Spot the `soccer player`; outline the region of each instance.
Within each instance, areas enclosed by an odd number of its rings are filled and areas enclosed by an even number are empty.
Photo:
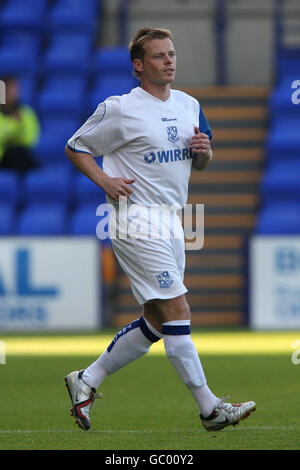
[[[128,45],[135,75],[140,79],[141,86],[122,96],[113,96],[100,103],[95,112],[79,130],[70,138],[66,147],[66,153],[71,162],[106,193],[107,199],[116,209],[116,227],[120,228],[124,214],[119,213],[120,197],[127,197],[128,211],[133,204],[139,207],[175,207],[183,208],[187,201],[188,185],[192,166],[199,170],[205,169],[212,159],[210,141],[212,134],[198,101],[185,93],[170,88],[176,74],[176,56],[171,31],[155,28],[141,28]],[[85,430],[90,429],[90,411],[97,395],[96,390],[106,377],[147,353],[154,342],[163,340],[166,355],[196,401],[204,428],[213,431],[236,424],[255,410],[255,403],[251,401],[236,405],[230,404],[219,398],[210,390],[198,355],[190,334],[190,310],[185,295],[187,290],[183,282],[185,263],[185,250],[183,229],[178,237],[178,216],[174,214],[174,222],[168,237],[117,237],[112,239],[113,250],[121,266],[129,278],[133,294],[142,308],[142,316],[123,328],[96,361],[83,370],[71,372],[64,379],[72,401],[72,413],[80,427]],[[103,154],[103,171],[99,168],[93,158]],[[150,227],[158,230],[157,222],[150,220]]]

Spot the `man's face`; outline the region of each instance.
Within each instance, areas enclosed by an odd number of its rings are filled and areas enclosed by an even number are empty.
[[[167,38],[163,39],[154,39],[146,42],[144,46],[145,52],[144,60],[135,59],[135,69],[140,72],[140,77],[142,81],[147,81],[153,84],[160,85],[164,85],[172,83],[174,81],[176,72],[176,54],[173,43],[170,39]]]

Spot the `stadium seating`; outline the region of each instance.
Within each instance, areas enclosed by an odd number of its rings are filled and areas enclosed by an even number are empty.
[[[98,104],[108,98],[109,96],[120,95],[130,92],[132,88],[136,87],[137,83],[133,76],[121,76],[118,78],[100,78],[94,85],[89,95],[89,101],[90,107],[89,109],[90,113],[94,112]]]
[[[48,0],[11,0],[4,5],[0,19],[1,29],[5,31],[18,28],[19,29],[41,31],[43,27],[48,4]]]
[[[78,172],[74,179],[74,195],[76,203],[80,205],[85,204],[91,204],[98,205],[106,201],[104,191],[98,187],[90,180],[84,175]]]
[[[299,200],[294,202],[276,202],[267,205],[262,208],[259,214],[257,224],[255,231],[257,234],[274,235],[293,235],[300,234],[300,217]]]
[[[2,43],[0,47],[0,75],[13,75],[19,77],[30,77],[35,76],[38,70],[38,61],[40,44],[39,39],[35,35],[8,35],[2,39]]]
[[[0,235],[11,235],[12,233],[14,220],[15,212],[15,206],[11,204],[5,204],[1,202],[0,203]]]
[[[108,211],[103,210],[102,215],[96,215],[97,208],[97,204],[83,204],[77,207],[73,212],[70,219],[69,226],[69,233],[72,235],[89,235],[93,236],[97,235],[103,246],[110,246],[111,242],[108,233],[108,228],[107,221]]]
[[[68,119],[70,115],[74,118],[81,119],[83,114],[86,88],[86,79],[83,77],[79,77],[71,78],[73,77],[64,78],[53,76],[48,79],[38,94],[36,105],[40,118],[53,116],[54,117],[64,117]]]
[[[97,0],[58,0],[54,5],[49,15],[48,26],[51,31],[60,31],[64,32],[65,30],[78,32],[77,31],[92,33],[94,36],[98,22],[98,16],[100,8],[100,2]]]
[[[44,76],[55,76],[74,77],[74,73],[78,76],[86,76],[91,72],[93,64],[93,37],[89,34],[85,34],[81,32],[70,34],[72,33],[67,33],[53,34],[50,38],[50,42],[48,47],[43,56],[42,65]]]
[[[282,161],[274,163],[273,165],[269,167],[262,178],[260,189],[261,196],[263,204],[271,204],[278,201],[281,202],[289,202],[298,201],[299,205],[299,213],[300,211],[300,162],[289,160],[285,161],[284,158]]]
[[[296,80],[293,78],[288,78],[281,83],[275,87],[270,96],[269,101],[269,105],[270,125],[274,124],[278,118],[283,119],[299,118],[299,107],[292,101],[296,98],[300,99],[300,90],[298,93],[297,89],[300,88],[300,79],[297,88],[293,88],[292,85]]]
[[[22,102],[32,106],[37,112],[41,122],[41,137],[33,152],[40,168],[29,172],[21,177],[10,171],[0,170],[0,234],[12,233],[13,217],[17,217],[16,234],[44,234],[83,233],[95,235],[96,226],[100,219],[94,213],[99,204],[106,202],[104,192],[87,178],[75,170],[65,155],[64,148],[67,141],[94,110],[99,103],[111,95],[127,93],[139,83],[132,74],[132,67],[127,47],[107,47],[99,49],[95,47],[101,12],[101,0],[0,0],[0,75],[14,75],[20,79],[20,93]],[[101,157],[96,161],[101,167]]]
[[[42,126],[41,137],[37,145],[34,150],[34,154],[38,163],[44,166],[49,165],[62,166],[69,163],[64,151],[67,141],[80,126],[80,121],[75,119],[56,118],[42,119]]]
[[[64,167],[48,167],[31,171],[24,177],[23,188],[23,200],[26,205],[47,205],[60,204],[66,208],[69,206],[73,192],[72,181],[72,170],[71,166],[66,166]]]
[[[276,120],[270,128],[266,140],[266,144],[267,160],[272,160],[290,158],[300,159],[300,135],[299,133],[300,117],[296,119],[288,118],[284,119],[278,118]]]
[[[37,84],[36,83],[36,79],[33,75],[33,77],[22,77],[19,79],[20,89],[20,98],[22,102],[23,103],[32,107],[35,107],[36,102],[35,99],[35,93]]]
[[[288,78],[289,79],[294,79],[300,76],[300,64],[299,47],[286,47],[277,52],[277,71],[278,69],[277,83],[281,84],[280,83]]]
[[[96,73],[99,77],[104,78],[118,78],[123,76],[128,77],[132,77],[132,65],[130,59],[128,48],[123,46],[116,46],[114,47],[104,47],[99,50],[96,54]]]
[[[260,234],[290,234],[300,234],[300,142],[299,131],[300,123],[299,106],[295,102],[295,92],[299,86],[295,81],[300,72],[299,49],[287,49],[283,52],[279,51],[277,59],[278,73],[277,82],[269,98],[269,129],[266,139],[266,168],[260,184],[261,206],[255,231]],[[300,98],[300,92],[296,95]]]
[[[18,193],[19,185],[19,181],[20,179],[17,173],[11,170],[0,169],[0,200],[1,204],[17,205],[19,201],[19,191]]]
[[[20,235],[63,235],[66,231],[67,212],[64,206],[59,204],[54,205],[41,205],[27,206],[21,213],[17,222],[16,234]]]
[[[98,220],[97,221],[96,213],[97,205],[93,204],[83,204],[73,211],[69,225],[70,229],[70,234],[77,235],[96,235],[96,228]]]

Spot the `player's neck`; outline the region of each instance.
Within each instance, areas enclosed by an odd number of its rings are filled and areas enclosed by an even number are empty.
[[[167,101],[170,96],[170,90],[171,86],[170,84],[162,85],[158,85],[147,82],[142,82],[141,87],[150,94],[159,99],[162,101]]]

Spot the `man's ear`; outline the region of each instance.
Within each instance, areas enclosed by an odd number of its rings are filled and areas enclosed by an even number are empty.
[[[133,60],[133,64],[135,71],[136,71],[140,73],[143,71],[143,63],[141,59],[135,59]]]

